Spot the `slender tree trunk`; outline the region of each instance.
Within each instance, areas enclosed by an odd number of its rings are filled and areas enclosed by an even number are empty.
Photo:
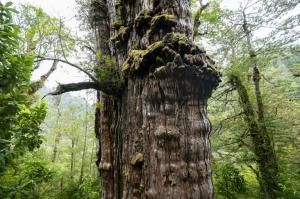
[[[71,181],[73,180],[74,176],[74,169],[75,165],[73,164],[75,164],[75,160],[73,159],[75,159],[74,155],[75,157],[74,152],[75,142],[73,138],[71,140],[71,155],[70,170],[70,175]]]
[[[118,199],[151,198],[156,199],[177,198],[206,199],[213,198],[213,188],[211,180],[211,168],[209,135],[211,128],[207,115],[207,100],[210,96],[212,91],[219,84],[219,73],[215,70],[213,61],[192,42],[192,26],[189,0],[136,1],[118,0],[96,0],[91,4],[91,21],[96,34],[98,50],[104,54],[114,57],[117,61],[116,71],[119,71],[114,78],[124,81],[124,91],[115,97],[103,94],[98,95],[98,99],[103,105],[103,109],[96,111],[96,134],[99,140],[98,163],[102,186],[102,199]]]
[[[64,185],[64,179],[65,178],[61,177],[60,182],[60,189],[61,193],[63,193]]]
[[[56,163],[55,162],[57,158],[58,146],[60,140],[61,134],[59,133],[57,133],[55,137],[54,145],[53,152],[52,163]]]
[[[95,142],[93,142],[92,147],[92,149],[90,157],[89,172],[91,176],[92,174],[92,166],[94,159],[95,155],[94,157]]]
[[[57,156],[58,149],[58,145],[60,140],[61,134],[58,129],[57,131],[56,129],[56,134],[54,142],[53,154],[52,159],[52,163],[55,163]],[[59,124],[61,114],[59,106],[60,102],[60,96],[57,100],[56,98],[56,102],[57,114],[58,114],[56,118],[55,127],[57,130],[59,126]]]
[[[251,61],[249,66],[253,69],[252,78],[254,86],[256,102],[257,109],[256,114],[254,111],[250,117],[255,121],[257,130],[253,129],[253,131],[250,130],[253,140],[253,144],[255,148],[255,154],[257,157],[257,161],[259,170],[261,194],[261,198],[265,198],[270,199],[276,198],[276,192],[280,190],[278,182],[279,173],[278,172],[278,163],[276,158],[276,154],[274,148],[272,134],[268,131],[266,126],[265,117],[264,106],[260,88],[260,82],[261,78],[260,73],[258,67],[257,59],[257,55],[253,47],[252,42],[251,32],[248,25],[247,20],[246,14],[243,12],[243,30],[245,34],[247,42],[249,57]],[[242,98],[241,94],[242,95],[248,95],[246,88],[244,92],[239,92],[240,98]],[[250,100],[248,100],[249,106],[252,106]],[[241,80],[240,83],[236,82],[236,85],[239,84],[242,86]],[[250,126],[253,124],[249,123],[247,124]],[[253,137],[259,138],[257,139]]]
[[[87,139],[88,125],[88,109],[87,100],[86,102],[86,111],[85,124],[84,139],[84,144],[82,154],[82,160],[80,174],[80,180],[79,178],[80,183],[82,183],[84,171],[84,164],[86,152],[87,143]]]
[[[265,149],[261,155],[259,167],[261,178],[262,183],[261,184],[262,194],[261,198],[269,198],[271,199],[276,198],[276,191],[280,190],[278,183],[279,174],[278,167],[278,163],[276,157],[276,155],[273,144],[273,139],[271,133],[267,129],[265,121],[264,105],[263,104],[260,88],[260,79],[261,79],[259,71],[256,65],[253,69],[253,80],[255,88],[255,96],[257,104],[257,110],[258,120],[260,128],[260,132],[263,136],[263,146]]]
[[[257,160],[258,169],[259,171],[258,176],[258,180],[261,187],[261,198],[265,198],[270,199],[276,198],[276,190],[278,190],[277,180],[278,170],[274,152],[271,143],[270,138],[266,129],[265,126],[261,125],[254,108],[250,100],[248,92],[246,88],[239,77],[235,75],[229,77],[231,85],[236,88],[240,99],[240,103],[242,107],[245,114],[245,120],[248,126],[253,145],[253,150]]]

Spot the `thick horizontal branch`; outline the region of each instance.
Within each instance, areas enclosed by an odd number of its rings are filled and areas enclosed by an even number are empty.
[[[38,57],[38,59],[34,61],[37,62],[43,61],[45,60],[49,60],[58,61],[69,65],[79,70],[89,76],[92,80],[96,82],[97,80],[94,76],[79,66],[68,61],[56,58],[44,57]]]
[[[109,95],[118,96],[122,90],[122,86],[121,85],[116,83],[117,82],[79,82],[79,83],[59,84],[56,89],[56,90],[52,92],[47,94],[46,96],[51,95],[58,95],[69,92],[76,91],[84,90],[89,89],[93,89],[101,91]]]

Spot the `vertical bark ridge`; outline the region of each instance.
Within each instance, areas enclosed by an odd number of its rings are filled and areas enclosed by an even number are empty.
[[[151,199],[180,198],[213,198],[213,189],[211,181],[210,150],[209,134],[211,129],[206,110],[207,100],[219,82],[220,74],[216,71],[213,61],[206,55],[205,51],[200,49],[192,43],[192,26],[189,0],[178,1],[174,0],[136,0],[93,0],[102,8],[93,9],[99,14],[93,14],[96,26],[97,44],[99,49],[109,55],[115,57],[118,63],[116,67],[124,80],[126,85],[120,97],[116,99],[106,95],[101,96],[104,107],[99,114],[100,128],[99,135],[101,150],[98,155],[99,161],[99,168],[102,179],[103,199],[134,199],[147,198]],[[103,8],[110,8],[106,13]]]

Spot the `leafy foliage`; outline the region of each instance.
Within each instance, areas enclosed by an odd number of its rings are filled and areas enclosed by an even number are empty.
[[[57,198],[66,199],[72,198],[73,199],[98,199],[100,196],[100,194],[98,190],[99,188],[99,181],[93,178],[85,178],[82,183],[76,182],[70,182],[65,188],[57,197]]]
[[[224,164],[220,164],[214,169],[216,169],[215,180],[215,184],[217,195],[223,196],[226,198],[232,198],[230,199],[238,198],[237,193],[244,193],[246,190],[246,183],[244,178],[241,174],[239,170],[231,164],[230,163],[226,163]]]
[[[299,150],[299,133],[299,123],[296,115],[299,115],[299,80],[295,74],[295,67],[299,62],[299,34],[298,29],[300,24],[295,23],[297,16],[295,6],[299,5],[299,1],[291,1],[285,0],[280,2],[271,0],[252,1],[241,1],[241,5],[236,9],[228,10],[220,6],[218,21],[212,22],[205,20],[210,31],[199,42],[209,44],[207,48],[214,58],[223,68],[223,84],[213,96],[209,103],[209,116],[213,122],[212,147],[215,163],[216,177],[222,164],[231,162],[244,177],[247,189],[243,195],[233,190],[232,195],[236,195],[240,198],[259,198],[259,173],[254,148],[254,144],[251,139],[248,125],[244,120],[245,114],[240,104],[238,94],[229,82],[230,75],[235,75],[239,77],[246,89],[254,109],[257,110],[257,104],[252,77],[253,58],[248,55],[254,52],[256,64],[260,71],[260,86],[265,115],[265,124],[268,131],[271,135],[279,166],[281,193],[278,194],[278,198],[299,198],[299,183],[296,179],[299,175],[297,166]],[[245,18],[251,35],[248,39],[243,26]],[[225,192],[219,193],[218,198],[229,197]],[[217,176],[214,181],[217,187],[221,179]],[[249,50],[249,39],[252,46]]]
[[[72,51],[74,51],[75,46],[75,42],[73,38],[69,29],[65,27],[63,21],[51,16],[46,13],[40,8],[29,5],[20,5],[19,8],[18,20],[17,20],[21,30],[21,34],[24,39],[22,43],[22,48],[28,53],[30,53],[36,57],[42,57],[46,56],[57,57],[61,56],[68,57]]]
[[[39,198],[43,192],[41,185],[50,181],[55,176],[55,172],[48,167],[46,163],[39,160],[35,160],[29,155],[24,156],[26,157],[17,160],[18,165],[7,169],[3,176],[1,176],[0,191],[0,197],[5,199],[12,198]]]
[[[0,172],[4,171],[7,166],[13,162],[14,158],[24,154],[25,150],[32,150],[41,144],[41,136],[38,134],[40,125],[44,118],[46,113],[45,108],[45,104],[38,104],[31,107],[31,99],[28,95],[29,86],[29,82],[32,70],[33,61],[30,55],[20,53],[20,44],[22,40],[19,36],[19,27],[13,23],[12,15],[18,13],[11,7],[13,3],[8,3],[4,4],[0,3],[0,68],[0,127]]]

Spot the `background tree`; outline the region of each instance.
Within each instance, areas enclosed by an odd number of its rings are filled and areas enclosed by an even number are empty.
[[[274,122],[278,123],[280,116],[278,107],[291,101],[290,96],[294,99],[291,106],[294,111],[298,111],[298,106],[295,90],[291,92],[290,82],[296,83],[291,74],[291,69],[296,62],[285,65],[281,64],[283,60],[290,60],[295,54],[295,46],[297,49],[298,32],[297,15],[294,8],[298,5],[298,1],[248,1],[242,2],[238,10],[223,9],[214,16],[219,16],[217,23],[208,23],[210,33],[203,36],[209,40],[201,39],[218,48],[212,49],[214,57],[225,69],[224,85],[215,96],[210,110],[214,113],[212,117],[216,127],[215,132],[217,132],[213,139],[216,160],[222,160],[233,161],[243,168],[239,170],[245,172],[244,165],[256,175],[260,185],[262,198],[275,198],[283,193],[279,190],[286,187],[280,177],[285,171],[279,167],[284,166],[281,161],[283,157],[280,153],[282,146],[282,138],[278,139],[277,135],[296,138],[294,133],[283,134],[285,130],[279,125],[275,127]],[[228,139],[224,142],[217,141],[219,132]],[[278,81],[276,74],[280,74],[290,83]],[[298,128],[296,124],[289,126],[290,132],[296,132]],[[289,124],[294,120],[292,116],[290,122],[286,120],[281,123]],[[283,195],[288,196],[286,191]],[[288,89],[283,91],[280,89]]]

